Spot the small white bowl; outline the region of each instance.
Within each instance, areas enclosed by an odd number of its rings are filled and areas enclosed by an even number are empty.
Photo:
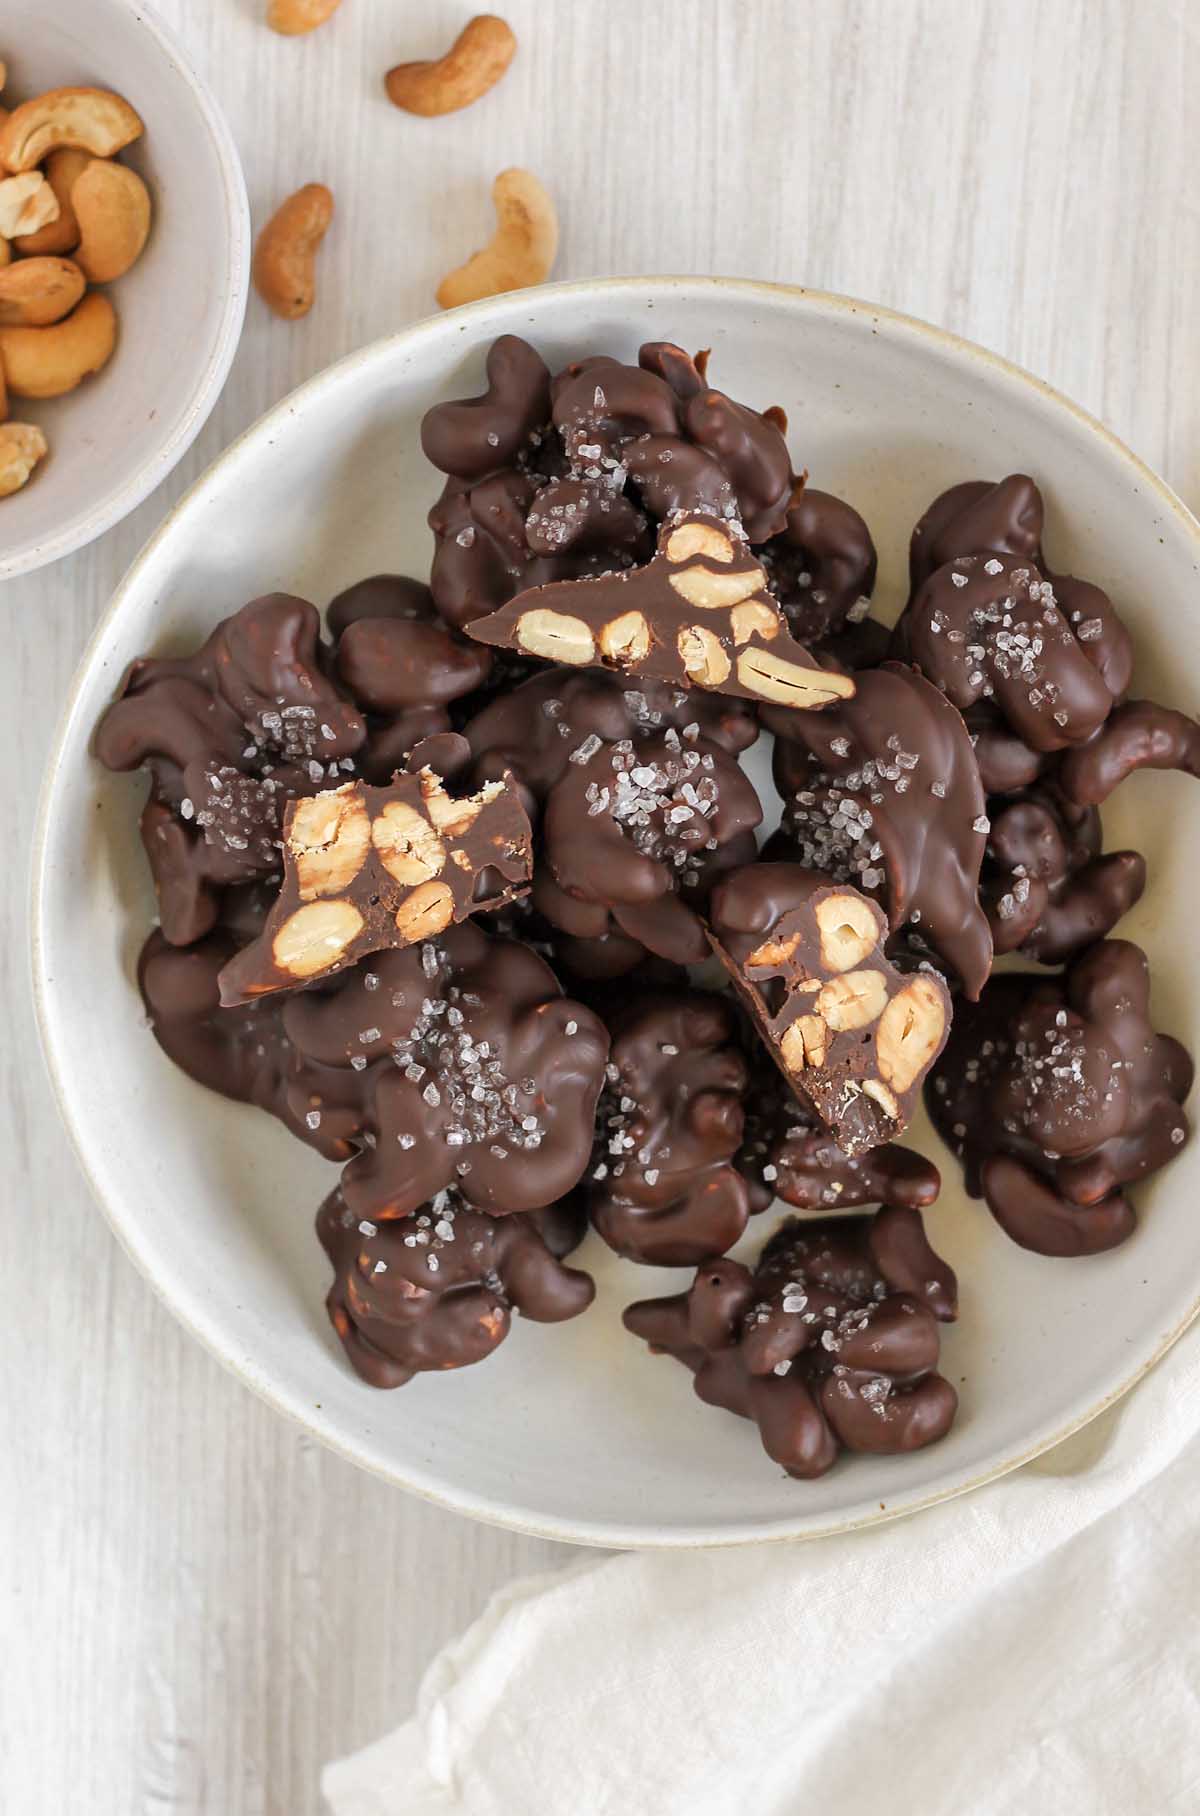
[[[119,315],[119,345],[105,369],[63,398],[43,403],[10,398],[12,419],[34,421],[45,430],[51,452],[22,491],[0,501],[0,580],[29,572],[90,542],[126,516],[166,477],[194,440],[220,394],[238,343],[248,295],[250,221],[244,182],[233,139],[212,95],[189,66],[174,37],[149,8],[132,0],[0,0],[0,54],[8,60],[7,107],[51,88],[80,84],[114,89],[132,104],[145,122],[145,136],[120,155],[147,180],[155,214],[146,252],[127,276],[106,288]]]
[[[365,1387],[347,1368],[322,1308],[329,1275],[311,1223],[335,1172],[265,1117],[197,1088],[165,1060],[142,1024],[132,965],[154,910],[135,823],[141,783],[104,774],[88,756],[93,727],[135,654],[194,647],[223,612],[270,588],[289,588],[320,602],[371,571],[427,568],[430,546],[423,516],[440,483],[419,452],[418,421],[433,400],[480,389],[484,349],[497,333],[524,333],[554,362],[601,348],[626,357],[648,336],[711,347],[714,381],[758,407],[779,401],[790,415],[795,463],[864,510],[881,551],[880,605],[902,601],[909,528],[936,491],[959,479],[1026,469],[1042,480],[1049,505],[1048,549],[1057,567],[1095,577],[1112,591],[1137,637],[1139,688],[1192,710],[1200,703],[1200,617],[1189,611],[1200,563],[1200,527],[1157,479],[1092,419],[1020,370],[925,325],[851,301],[758,284],[686,279],[578,283],[508,296],[426,322],[343,360],[282,403],[228,451],[177,507],[121,587],[83,662],[47,776],[36,856],[33,968],[44,1042],[63,1113],[95,1192],[129,1252],[179,1316],[242,1379],[349,1457],[457,1511],[559,1539],[619,1546],[722,1544],[842,1531],[958,1493],[1034,1456],[1099,1412],[1145,1371],[1196,1312],[1200,1281],[1200,1141],[1138,1194],[1141,1225],[1125,1247],[1091,1260],[1058,1261],[1025,1253],[962,1193],[958,1168],[922,1124],[913,1139],[942,1162],[946,1186],[929,1226],[963,1281],[961,1322],[944,1335],[944,1368],[961,1392],[960,1419],[944,1442],[906,1458],[847,1457],[815,1484],[782,1478],[763,1455],[752,1426],[696,1402],[686,1371],[625,1335],[618,1314],[631,1299],[681,1287],[691,1275],[622,1264],[592,1237],[581,1254],[600,1282],[597,1306],[561,1328],[521,1324],[488,1362],[384,1394]],[[1128,782],[1105,813],[1110,845],[1138,844],[1151,862],[1148,898],[1120,929],[1150,950],[1159,1025],[1196,1046],[1200,1009],[1193,908],[1200,875],[1195,781],[1147,774]],[[750,1234],[759,1243],[774,1221],[764,1216]]]

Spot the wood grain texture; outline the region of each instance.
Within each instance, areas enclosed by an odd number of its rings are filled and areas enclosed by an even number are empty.
[[[334,358],[431,310],[435,282],[489,235],[489,182],[505,164],[528,164],[554,189],[563,219],[558,276],[666,271],[756,275],[858,294],[934,319],[1030,366],[1100,415],[1196,505],[1200,496],[1200,233],[1193,98],[1200,85],[1200,14],[1185,0],[902,0],[607,0],[603,7],[510,0],[521,51],[506,81],[471,112],[437,121],[403,117],[382,98],[382,73],[399,59],[441,53],[469,14],[465,5],[351,0],[312,38],[283,40],[262,27],[263,0],[159,0],[224,104],[243,154],[257,222],[302,181],[329,182],[338,212],[319,264],[319,303],[303,323],[280,324],[254,299],[237,363],[217,411],[183,468],[125,525],[57,568],[2,588],[4,721],[22,732],[7,762],[6,861],[0,881],[2,1268],[0,1279],[0,1808],[14,1816],[124,1816],[168,1810],[217,1816],[310,1816],[320,1764],[405,1715],[428,1657],[513,1573],[568,1561],[568,1550],[479,1528],[408,1498],[322,1451],[245,1392],[180,1331],[118,1250],[78,1177],[41,1070],[28,1000],[25,874],[36,793],[59,705],[93,623],[138,547],[194,476],[265,407]]]

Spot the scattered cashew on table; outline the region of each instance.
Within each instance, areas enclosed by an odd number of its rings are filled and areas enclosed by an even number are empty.
[[[117,316],[107,295],[89,285],[107,285],[125,274],[141,254],[151,227],[151,203],[145,184],[135,171],[112,160],[144,132],[140,116],[119,94],[93,87],[63,87],[36,96],[9,110],[0,106],[0,498],[22,489],[49,448],[37,425],[8,421],[8,398],[50,399],[69,392],[108,362],[117,341]],[[8,73],[0,60],[0,91]]]
[[[498,223],[491,242],[443,279],[436,292],[439,305],[445,308],[543,282],[550,273],[558,246],[558,225],[554,202],[536,175],[514,167],[500,173],[491,190]],[[473,16],[442,58],[398,64],[388,72],[384,82],[389,99],[404,112],[434,118],[466,108],[488,92],[503,78],[517,50],[517,40],[508,23],[495,14]],[[283,319],[298,319],[310,312],[316,296],[315,255],[333,217],[333,196],[324,185],[310,183],[286,199],[259,234],[254,261],[255,284],[264,301]],[[330,16],[341,0],[271,0],[267,22],[276,30],[292,36],[312,30]]]

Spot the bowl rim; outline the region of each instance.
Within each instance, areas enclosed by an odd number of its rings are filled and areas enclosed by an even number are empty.
[[[445,1485],[433,1473],[403,1473],[344,1435],[323,1412],[234,1350],[204,1315],[181,1303],[144,1262],[117,1195],[106,1193],[94,1172],[61,1075],[48,1002],[44,961],[45,917],[51,888],[47,870],[50,812],[63,759],[95,657],[143,573],[180,516],[222,468],[252,441],[359,366],[383,359],[402,342],[413,343],[453,318],[461,333],[481,325],[511,293],[425,317],[340,358],[281,399],[230,443],[177,501],[134,560],[93,630],[75,672],[54,734],[39,795],[31,851],[29,916],[31,983],[41,1048],[53,1092],[81,1172],[123,1250],[171,1314],[242,1384],[350,1463],[440,1508],[532,1537],[590,1547],[647,1550],[680,1550],[813,1540],[858,1531],[957,1498],[1030,1463],[1082,1429],[1123,1397],[1157,1364],[1200,1313],[1200,1292],[1149,1354],[1072,1418],[962,1479],[949,1472],[923,1490],[885,1503],[860,1501],[822,1524],[776,1520],[712,1527],[701,1521],[666,1529],[604,1519],[587,1521],[536,1513],[532,1508]],[[902,311],[809,287],[746,278],[654,275],[566,281],[539,287],[535,295],[643,297],[647,291],[688,289],[804,303],[822,314],[866,316],[931,347],[988,369],[1068,414],[1129,468],[1191,540],[1200,563],[1200,522],[1162,479],[1104,424],[1054,387],[1014,362],[963,337]]]
[[[207,421],[221,393],[240,342],[249,295],[251,219],[244,174],[232,132],[211,88],[192,66],[177,35],[145,0],[116,0],[150,36],[192,94],[216,156],[224,202],[228,256],[228,285],[218,330],[191,397],[166,440],[141,468],[98,500],[86,506],[53,535],[0,551],[0,582],[29,574],[83,548],[117,525],[149,497],[181,460]]]

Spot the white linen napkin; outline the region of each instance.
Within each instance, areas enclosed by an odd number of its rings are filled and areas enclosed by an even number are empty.
[[[475,1625],[432,1663],[411,1721],[360,1753],[328,1767],[322,1785],[335,1816],[734,1816],[862,1816],[872,1809],[935,1816],[1164,1816],[1200,1809],[1200,1436],[1200,1326],[1194,1327],[1130,1397],[1046,1457],[970,1496],[865,1532],[827,1540],[675,1554],[626,1554],[516,1583],[496,1595]]]

